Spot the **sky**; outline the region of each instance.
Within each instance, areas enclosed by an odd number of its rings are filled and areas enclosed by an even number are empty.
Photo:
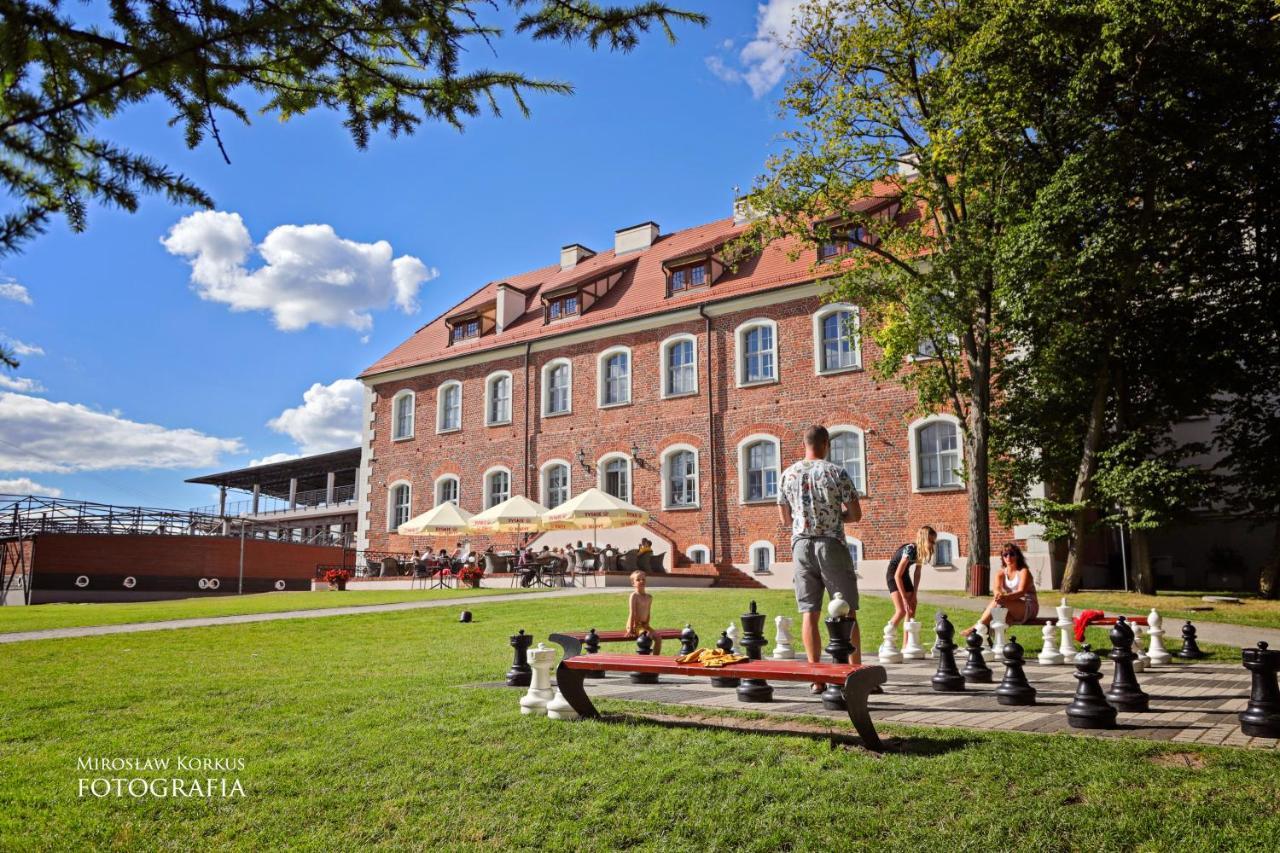
[[[708,13],[707,28],[681,26],[675,47],[653,32],[627,54],[504,36],[477,63],[573,83],[573,96],[531,96],[532,117],[526,119],[507,101],[502,117],[477,117],[462,131],[426,123],[412,137],[377,136],[360,152],[333,113],[318,112],[285,123],[260,115],[247,128],[228,115],[219,120],[231,165],[209,143],[188,151],[163,104],[143,103],[102,126],[112,139],[186,174],[215,199],[213,210],[177,207],[160,196],[145,196],[137,213],[92,207],[87,231],[76,235],[60,220],[17,255],[0,259],[0,336],[23,362],[17,372],[0,372],[0,492],[185,509],[215,503],[214,489],[182,482],[191,476],[359,444],[360,371],[485,282],[559,261],[559,247],[575,241],[600,250],[611,245],[614,229],[653,219],[664,233],[729,216],[735,187],[748,188],[778,146],[783,126],[776,106],[786,75],[785,35],[800,0],[686,0],[675,5]]]

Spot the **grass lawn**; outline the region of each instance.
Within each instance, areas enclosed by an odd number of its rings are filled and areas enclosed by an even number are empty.
[[[51,604],[29,606],[0,607],[0,633],[104,625],[317,609],[523,592],[529,590],[498,588],[454,590],[370,590],[277,592],[131,603]]]
[[[622,627],[626,610],[623,594],[549,600],[497,601],[472,607],[478,621],[462,626],[449,608],[27,643],[5,647],[0,670],[0,847],[7,849],[237,849],[499,848],[727,850],[838,849],[875,844],[890,849],[1276,849],[1280,844],[1280,792],[1280,757],[1269,752],[1170,746],[1143,741],[922,729],[881,725],[882,733],[909,738],[907,748],[878,757],[819,737],[667,727],[651,722],[569,724],[518,715],[518,691],[471,686],[500,679],[511,660],[506,638],[521,626],[540,638],[559,628]],[[78,798],[76,759],[87,757],[180,757],[244,759],[244,770],[208,775],[240,778],[244,799]],[[691,620],[705,641],[745,610],[749,594],[739,591],[658,592],[654,618],[663,626]],[[755,596],[770,616],[795,609],[789,592],[761,592]],[[866,599],[864,625],[884,624],[888,601]],[[605,713],[636,709],[633,704],[605,701]]]
[[[1280,600],[1269,600],[1237,593],[1218,593],[1241,598],[1243,603],[1237,604],[1203,601],[1201,596],[1216,594],[1201,592],[1166,592],[1151,596],[1121,592],[1085,591],[1068,597],[1069,603],[1078,609],[1090,608],[1114,612],[1147,614],[1153,606],[1169,621],[1190,619],[1194,622],[1214,622],[1280,629]],[[1207,610],[1191,610],[1197,608],[1212,608]]]

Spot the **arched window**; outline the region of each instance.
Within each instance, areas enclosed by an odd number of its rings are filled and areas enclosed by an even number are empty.
[[[940,415],[917,421],[911,425],[911,450],[915,490],[958,488],[963,486],[961,478],[962,460],[959,441],[959,423],[953,416]]]
[[[407,482],[402,481],[393,484],[389,489],[388,500],[388,530],[392,532],[396,531],[400,525],[405,523],[411,518],[411,485]]]
[[[738,445],[739,462],[740,498],[743,503],[771,501],[776,500],[779,476],[779,443],[776,437],[769,435],[752,435]]]
[[[660,349],[662,359],[661,370],[661,393],[663,397],[697,394],[696,337],[687,334],[673,336],[665,340]]]
[[[698,456],[696,449],[688,445],[675,445],[665,450],[662,456],[663,508],[672,509],[693,508],[699,506],[699,489]]]
[[[435,481],[435,505],[438,506],[448,502],[459,504],[459,479],[453,475],[443,475]]]
[[[958,539],[954,534],[938,531],[935,546],[933,565],[937,567],[954,567],[959,556],[958,547]]]
[[[462,384],[457,381],[450,381],[441,385],[438,391],[438,411],[437,432],[447,432],[461,429],[462,391]]]
[[[484,476],[485,490],[485,509],[490,508],[510,498],[510,470],[499,467],[489,469]]]
[[[755,319],[747,322],[738,327],[735,333],[737,351],[736,364],[737,382],[739,386],[777,381],[777,331],[775,321],[766,319]]]
[[[863,552],[863,547],[861,541],[855,537],[845,536],[845,542],[855,566],[855,568],[862,558]]]
[[[543,416],[549,416],[568,414],[572,408],[572,365],[567,359],[556,359],[545,365],[542,372],[543,383]]]
[[[599,486],[602,490],[611,495],[627,502],[631,502],[631,474],[629,457],[619,454],[604,457],[598,462]]]
[[[512,419],[512,377],[508,371],[500,371],[489,376],[486,380],[486,425],[491,426],[509,424]]]
[[[567,501],[571,494],[571,467],[566,461],[557,459],[544,463],[541,469],[541,490],[542,504],[549,509],[553,508]]]
[[[770,571],[775,558],[774,545],[770,542],[762,540],[751,544],[749,551],[749,562],[754,573],[766,573]]]
[[[830,427],[830,443],[828,460],[844,468],[852,480],[859,494],[866,494],[865,471],[865,457],[864,436],[862,430],[856,427],[841,425]]]
[[[627,404],[631,401],[631,389],[630,350],[625,347],[616,347],[604,351],[598,359],[599,405],[603,407]]]
[[[824,307],[813,315],[814,333],[815,370],[819,374],[834,373],[861,367],[858,335],[858,315],[856,307],[845,304],[833,304]]]
[[[686,551],[686,556],[691,563],[698,564],[705,564],[710,562],[710,551],[706,546],[700,545],[696,545],[689,547]]]
[[[392,440],[402,440],[412,438],[414,434],[415,394],[408,390],[402,390],[394,396],[392,404]]]

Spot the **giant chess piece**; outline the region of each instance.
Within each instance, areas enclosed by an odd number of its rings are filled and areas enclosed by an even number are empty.
[[[540,642],[536,648],[529,650],[527,655],[528,663],[531,668],[531,679],[529,689],[520,701],[521,713],[525,715],[546,715],[547,705],[554,697],[556,691],[552,689],[550,671],[555,664],[556,651]]]
[[[936,673],[931,680],[932,689],[937,692],[960,692],[965,690],[965,679],[957,668],[954,655],[956,646],[953,641],[955,630],[945,613],[939,612],[935,619],[936,648],[939,661]]]
[[[1112,684],[1105,694],[1108,703],[1119,711],[1134,712],[1144,712],[1148,710],[1149,698],[1141,689],[1135,675],[1133,664],[1135,656],[1132,650],[1134,635],[1124,616],[1120,616],[1109,633],[1112,644],[1110,658],[1114,663],[1114,671]]]
[[[1024,669],[1024,648],[1010,635],[1009,642],[1002,647],[1003,662],[1005,667],[1004,677],[995,691],[999,705],[1020,706],[1035,705],[1036,691],[1027,681]]]
[[[938,633],[941,619],[945,618],[945,614],[940,611],[935,613],[934,634],[934,640],[929,650],[928,655],[928,659],[937,659],[939,652],[939,641]]]
[[[1130,623],[1130,627],[1134,633],[1134,638],[1132,649],[1135,655],[1133,666],[1135,673],[1141,673],[1145,671],[1148,665],[1150,660],[1143,647],[1143,637],[1145,630],[1145,626]]]
[[[1063,657],[1065,662],[1071,663],[1076,652],[1074,645],[1074,615],[1073,608],[1067,604],[1067,599],[1063,597],[1060,605],[1056,607],[1057,619],[1056,626],[1060,633],[1060,638],[1058,650]]]
[[[590,628],[586,636],[583,641],[583,650],[586,654],[591,655],[598,654],[600,647],[600,640],[597,632],[595,628]],[[602,670],[583,670],[582,675],[587,678],[593,678],[598,679],[606,677],[606,673]]]
[[[835,663],[847,664],[854,648],[851,642],[851,633],[855,622],[847,617],[851,608],[840,593],[836,593],[828,605],[828,618],[824,620],[830,639],[825,650]],[[828,684],[822,694],[823,707],[830,710],[848,710],[841,684]]]
[[[990,626],[993,653],[1000,655],[1006,643],[1004,630],[1008,627],[1005,620],[1008,612],[1007,608],[994,604],[991,609],[991,619]]]
[[[648,631],[642,631],[636,640],[637,654],[642,655],[652,655],[654,642]],[[657,673],[633,672],[629,674],[631,683],[640,684],[657,684],[659,680]]]
[[[768,644],[763,632],[766,616],[758,612],[756,601],[751,600],[748,612],[739,617],[743,628],[742,644],[749,659],[755,661],[762,660],[762,648]],[[745,678],[737,689],[738,700],[742,702],[770,702],[773,697],[773,688],[763,679]]]
[[[919,660],[925,658],[925,651],[920,642],[920,633],[921,625],[916,619],[908,619],[903,625],[906,635],[906,641],[902,650],[902,656],[904,660]]]
[[[731,622],[725,632],[731,643],[731,647],[729,651],[734,654],[741,654],[739,642],[739,634],[737,624]]]
[[[1277,671],[1280,667],[1280,651],[1269,649],[1266,641],[1260,641],[1254,649],[1242,649],[1243,665],[1251,671],[1252,685],[1250,699],[1245,711],[1240,712],[1241,729],[1244,734],[1255,737],[1280,738],[1280,688],[1277,683]]]
[[[1087,729],[1112,729],[1116,727],[1116,709],[1108,703],[1100,685],[1101,677],[1101,660],[1086,643],[1074,658],[1075,672],[1074,677],[1078,680],[1074,698],[1066,710],[1069,725],[1074,728]]]
[[[961,673],[966,683],[992,683],[993,675],[983,656],[983,648],[984,642],[982,637],[976,630],[970,632],[966,639],[966,646],[968,654],[968,659]]]
[[[884,626],[882,643],[877,652],[879,664],[903,663],[903,655],[896,645],[897,626],[890,621]]]
[[[506,674],[506,685],[514,687],[528,687],[531,682],[531,670],[527,657],[528,650],[532,644],[532,636],[525,633],[521,628],[516,635],[511,635],[509,643],[515,652],[512,666]]]
[[[1183,644],[1181,649],[1176,654],[1179,658],[1189,660],[1197,660],[1205,657],[1205,653],[1198,646],[1196,637],[1197,633],[1195,626],[1188,620],[1184,625],[1181,632],[1183,640]]]
[[[1058,650],[1056,636],[1057,632],[1056,627],[1050,623],[1046,623],[1042,628],[1042,649],[1037,659],[1040,664],[1048,666],[1061,665],[1064,661],[1062,654]]]
[[[1149,663],[1153,666],[1161,666],[1169,664],[1171,660],[1171,656],[1164,645],[1162,639],[1166,632],[1163,628],[1163,620],[1160,614],[1153,608],[1147,616],[1147,632],[1150,638],[1148,652]]]
[[[793,645],[794,638],[791,632],[793,617],[780,615],[775,618],[776,636],[775,647],[771,657],[776,660],[790,660],[796,657]]]
[[[689,623],[685,623],[687,624],[681,632],[680,637],[681,645],[679,654],[683,656],[697,651],[699,639],[697,634]]]
[[[734,688],[738,687],[740,682],[738,678],[734,677],[718,676],[712,676],[709,681],[713,687],[726,688]],[[722,631],[720,638],[715,642],[715,647],[727,653],[733,653],[733,648],[734,644],[727,631]]]

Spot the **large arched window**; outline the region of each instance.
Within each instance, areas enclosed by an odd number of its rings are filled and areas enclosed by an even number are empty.
[[[765,434],[757,434],[743,440],[738,446],[740,491],[740,500],[745,503],[758,502],[771,502],[776,499],[779,479],[779,442],[776,437]]]
[[[601,407],[621,405],[631,403],[631,353],[627,347],[613,347],[600,354],[598,361],[598,400]]]
[[[631,459],[623,454],[613,454],[601,458],[597,464],[599,481],[598,486],[605,492],[624,501],[631,502]]]
[[[773,382],[778,379],[777,352],[777,329],[775,321],[767,319],[755,319],[740,325],[735,331],[737,384],[740,386]]]
[[[937,531],[933,563],[934,567],[954,567],[959,557],[958,544],[958,539],[956,535],[941,531]]]
[[[396,531],[400,525],[406,523],[411,518],[411,485],[406,480],[391,484],[388,493],[388,530],[392,532]]]
[[[699,505],[699,487],[698,454],[695,448],[689,445],[674,445],[664,450],[661,459],[661,470],[663,489],[663,508],[668,509],[679,509],[694,508]]]
[[[460,496],[460,486],[458,477],[451,474],[441,476],[434,483],[435,499],[435,505],[439,506],[447,502],[458,504]]]
[[[813,315],[815,364],[815,372],[823,375],[861,367],[858,335],[858,315],[856,307],[842,303],[825,306]]]
[[[571,467],[567,461],[559,459],[553,459],[543,464],[541,468],[541,503],[549,509],[553,508],[567,501],[571,495]]]
[[[572,365],[568,359],[556,359],[545,365],[542,370],[542,415],[547,416],[563,415],[572,411]]]
[[[830,440],[828,460],[844,468],[852,480],[859,494],[866,494],[865,457],[864,435],[862,430],[853,426],[838,425],[829,428]]]
[[[696,361],[697,355],[696,338],[691,334],[682,334],[673,336],[664,340],[660,348],[661,360],[661,396],[668,397],[696,394],[698,390]]]
[[[961,477],[962,467],[959,424],[957,419],[949,415],[938,415],[914,422],[910,428],[910,441],[914,488],[918,491],[924,490],[961,488],[963,484]]]
[[[395,395],[392,402],[392,440],[403,440],[412,438],[414,434],[415,402],[416,398],[414,392],[407,390],[402,390]]]
[[[510,471],[504,467],[495,467],[488,470],[484,475],[485,495],[485,509],[495,506],[510,498],[511,478]]]
[[[457,381],[450,381],[442,384],[437,391],[438,403],[437,432],[448,432],[461,429],[462,407],[462,384]]]
[[[491,426],[510,424],[512,419],[512,377],[509,371],[498,371],[487,377],[485,386],[486,412],[486,425]]]

